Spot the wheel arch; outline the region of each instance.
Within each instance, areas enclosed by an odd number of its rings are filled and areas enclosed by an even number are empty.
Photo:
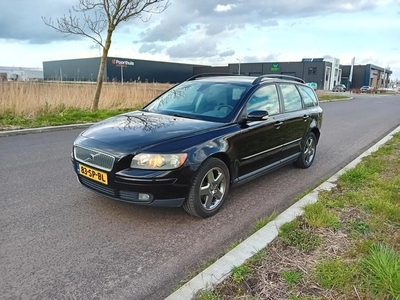
[[[315,127],[311,129],[311,131],[315,136],[317,140],[317,144],[318,143],[320,136],[320,132],[318,128],[316,127]]]
[[[215,171],[227,174],[226,177],[231,176],[229,166],[226,162],[227,157],[222,153],[216,153],[209,156],[205,159],[196,172],[191,181],[191,185],[187,197],[183,204],[183,208],[189,213],[197,217],[206,218],[212,216],[219,211],[225,201],[231,185],[230,180],[223,179],[223,177],[218,181],[212,180],[213,184],[207,184],[203,187],[209,190],[206,194],[200,194],[200,186],[205,179],[209,183],[209,178],[208,174],[213,174]],[[222,197],[221,197],[214,193],[218,188],[218,190]],[[218,186],[222,183],[222,187]],[[211,197],[211,201],[209,201],[209,197]],[[214,204],[214,197],[216,202]]]
[[[234,172],[233,171],[233,167],[231,163],[231,161],[227,153],[222,152],[218,152],[213,154],[209,157],[214,157],[219,159],[224,162],[228,169],[230,178],[230,184],[232,184],[233,176]]]

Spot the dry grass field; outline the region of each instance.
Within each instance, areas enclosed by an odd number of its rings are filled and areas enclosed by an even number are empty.
[[[90,109],[96,86],[92,83],[31,82],[0,82],[0,115],[5,114],[7,112],[17,116],[28,116],[33,117],[45,113],[56,111],[67,108],[86,109]],[[99,104],[99,109],[116,109],[133,108],[146,103],[172,86],[171,84],[149,83],[104,83]]]

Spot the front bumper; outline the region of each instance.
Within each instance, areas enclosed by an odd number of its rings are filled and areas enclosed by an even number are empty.
[[[78,162],[73,159],[72,160],[79,182],[84,186],[100,194],[117,200],[141,205],[165,207],[178,207],[182,205],[185,200],[189,190],[191,176],[192,172],[189,167],[185,167],[179,170],[169,171],[149,171],[128,169],[117,172],[107,172],[108,178],[108,184],[103,184],[79,174],[76,165]]]

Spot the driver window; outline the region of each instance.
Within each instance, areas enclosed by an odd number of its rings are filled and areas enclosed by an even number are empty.
[[[247,113],[258,110],[262,110],[267,111],[269,115],[276,114],[280,112],[279,100],[276,85],[268,85],[260,88],[251,96],[246,106],[247,110]]]

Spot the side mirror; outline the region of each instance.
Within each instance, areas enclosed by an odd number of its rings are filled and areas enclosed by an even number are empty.
[[[253,111],[248,114],[245,119],[248,121],[258,121],[267,120],[269,116],[268,111],[262,110],[255,110],[257,111]]]

